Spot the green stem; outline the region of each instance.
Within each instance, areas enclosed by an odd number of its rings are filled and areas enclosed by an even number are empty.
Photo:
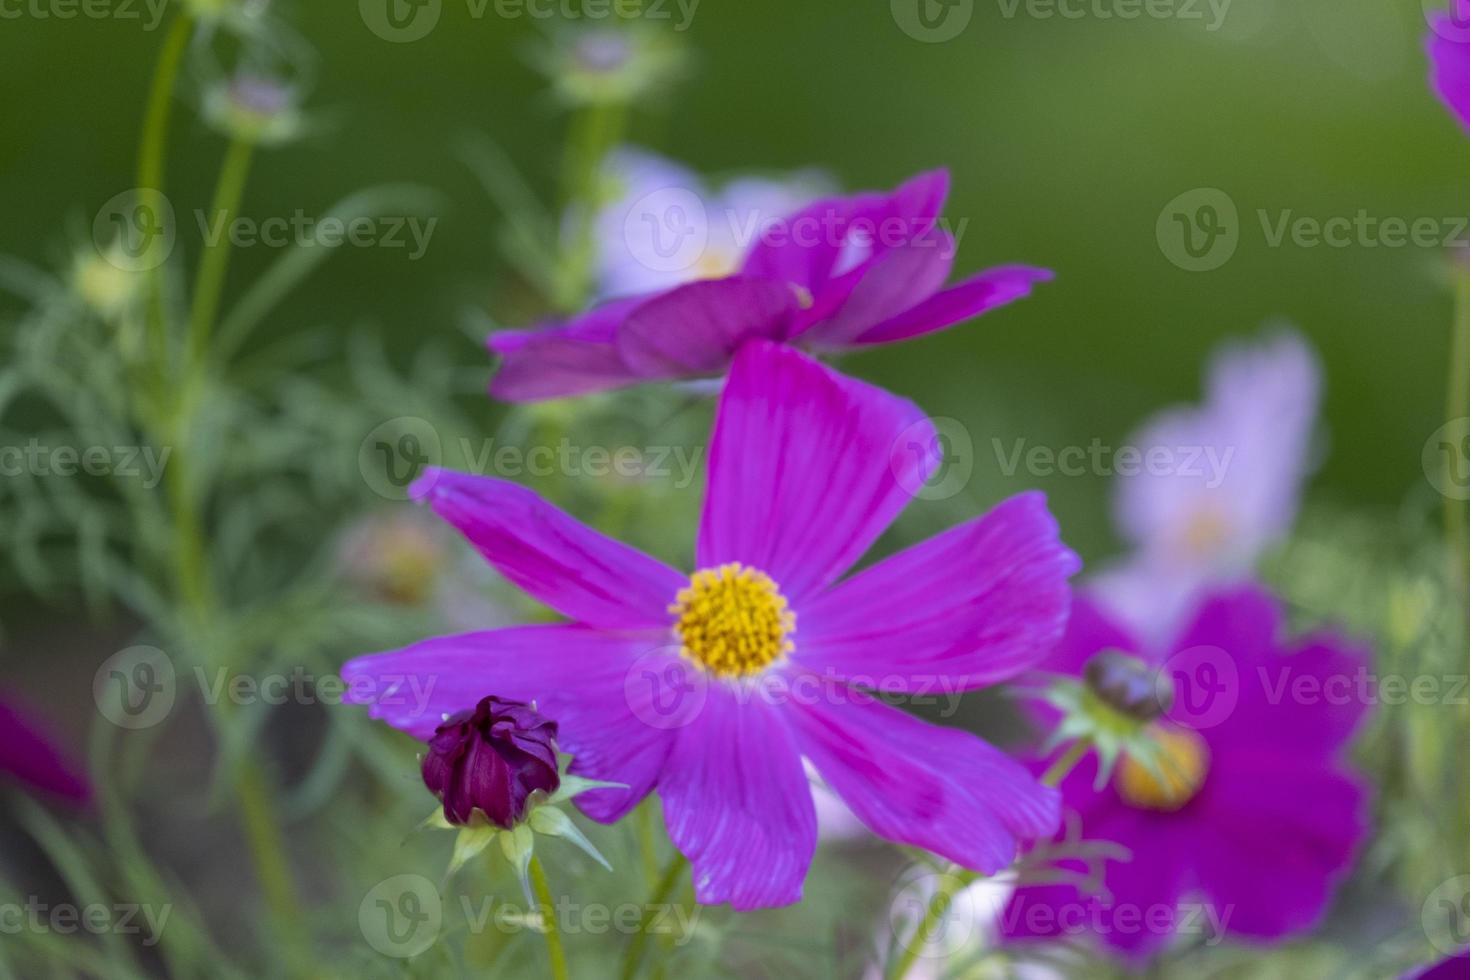
[[[1064,754],[1053,763],[1042,777],[1042,783],[1050,787],[1058,786],[1085,755],[1091,746],[1091,738],[1085,737],[1074,742]]]
[[[216,312],[228,261],[228,239],[206,248],[200,260],[184,376],[163,430],[176,449],[167,471],[175,586],[185,618],[182,632],[187,642],[210,658],[214,642],[209,623],[219,604],[208,562],[204,530],[205,492],[194,466],[193,423],[206,386],[208,333]],[[245,838],[276,935],[281,938],[290,976],[311,976],[309,942],[292,878],[283,834],[279,824],[269,775],[258,760],[248,755],[238,762],[233,782]],[[214,206],[231,216],[238,208],[248,174],[251,144],[238,141],[231,144],[217,185]],[[226,700],[217,715],[220,726],[229,726],[232,713]],[[159,361],[160,374],[166,370],[166,362]]]
[[[655,837],[653,806],[651,799],[647,799],[635,811],[636,828],[645,877],[651,888],[655,886],[659,875],[658,860]]]
[[[904,951],[887,974],[890,980],[901,980],[909,973],[923,948],[939,930],[957,895],[982,877],[979,873],[958,867],[940,876],[935,893],[931,898],[925,914],[913,936],[905,945]],[[1048,769],[1041,779],[1042,784],[1051,787],[1058,786],[1086,754],[1091,746],[1091,739],[1084,737],[1076,741]]]
[[[621,980],[631,980],[636,976],[654,919],[661,907],[666,904],[688,866],[687,859],[680,853],[676,852],[667,865],[647,904],[638,930],[633,936],[625,956],[620,976]]]
[[[146,106],[137,162],[137,186],[164,193],[166,153],[173,93],[193,25],[192,17],[185,11],[174,19],[164,40],[153,74]],[[148,272],[149,342],[153,356],[162,358],[166,351],[166,324],[163,295],[163,266],[159,265]]]
[[[621,102],[588,106],[574,117],[564,156],[565,204],[575,223],[563,254],[556,278],[554,302],[562,311],[575,312],[584,306],[591,290],[592,268],[596,252],[596,226],[603,166],[607,155],[621,139],[625,126],[627,108]]]
[[[191,309],[186,359],[187,370],[192,373],[203,360],[214,325],[228,269],[231,247],[228,231],[239,209],[250,167],[253,149],[252,142],[235,138],[228,148],[213,197],[209,219],[222,229],[223,238],[211,244],[205,242],[200,259]]]
[[[556,920],[555,903],[543,868],[539,860],[533,856],[530,861],[529,868],[534,891],[539,904],[545,907],[541,917],[550,963],[551,973],[554,980],[568,980],[568,971],[565,952]]]
[[[1455,272],[1455,307],[1449,361],[1446,400],[1446,421],[1451,424],[1470,415],[1470,271],[1456,267]],[[1467,532],[1466,502],[1447,493],[1444,497],[1444,530],[1457,592],[1463,597],[1470,588],[1470,536]],[[1452,469],[1460,462],[1455,454],[1447,453],[1445,457],[1446,488],[1454,485],[1449,479]]]

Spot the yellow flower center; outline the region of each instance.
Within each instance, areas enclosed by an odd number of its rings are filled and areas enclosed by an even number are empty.
[[[1210,557],[1223,549],[1230,542],[1233,530],[1229,517],[1216,506],[1208,505],[1199,508],[1186,522],[1179,535],[1179,549],[1185,557],[1197,559]]]
[[[681,643],[681,654],[718,677],[738,677],[756,674],[795,649],[791,639],[797,620],[775,582],[764,573],[736,562],[695,572],[688,587],[680,591],[669,610],[676,618],[674,629]]]
[[[1179,810],[1196,796],[1203,784],[1209,768],[1209,753],[1206,744],[1198,734],[1182,728],[1159,728],[1154,738],[1159,750],[1152,767],[1125,755],[1118,769],[1116,784],[1119,794],[1131,805],[1146,809],[1168,812]]]

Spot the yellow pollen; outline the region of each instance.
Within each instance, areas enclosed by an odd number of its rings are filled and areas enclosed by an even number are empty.
[[[1116,779],[1117,790],[1126,802],[1140,808],[1168,812],[1179,810],[1196,796],[1203,784],[1209,768],[1209,753],[1206,745],[1197,733],[1181,728],[1163,727],[1157,730],[1155,740],[1159,748],[1155,767],[1151,768],[1126,755],[1120,765]]]
[[[1231,521],[1217,506],[1204,506],[1192,515],[1179,534],[1179,549],[1186,558],[1205,558],[1217,553],[1230,543],[1232,531]]]
[[[795,649],[791,640],[797,619],[771,577],[735,562],[695,572],[688,587],[680,591],[668,611],[675,617],[674,630],[681,643],[681,654],[718,677],[738,677],[756,674]]]

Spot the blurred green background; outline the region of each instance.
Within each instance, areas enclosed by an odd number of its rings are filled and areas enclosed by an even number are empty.
[[[711,174],[819,165],[849,188],[890,185],[917,169],[946,164],[954,174],[951,220],[968,220],[957,269],[1015,260],[1055,267],[1060,278],[1030,300],[957,331],[851,360],[849,369],[917,398],[931,413],[959,418],[974,435],[979,480],[966,496],[992,497],[1004,487],[991,438],[1060,445],[1119,442],[1152,409],[1197,395],[1202,361],[1214,343],[1280,316],[1298,324],[1323,353],[1329,377],[1325,417],[1332,449],[1314,490],[1353,503],[1392,508],[1408,493],[1429,493],[1418,457],[1440,420],[1450,306],[1439,249],[1269,246],[1257,215],[1356,216],[1451,219],[1470,212],[1462,181],[1470,146],[1426,90],[1421,9],[1377,0],[1233,0],[1218,31],[1203,0],[1196,19],[1038,18],[1004,0],[976,0],[968,27],[946,43],[921,43],[900,29],[889,4],[703,0],[684,35],[696,58],[694,74],[635,117],[634,138]],[[466,132],[490,134],[551,199],[566,118],[524,56],[545,22],[472,15],[465,0],[446,0],[438,28],[414,43],[390,44],[368,30],[353,3],[275,5],[319,52],[309,106],[318,117],[312,137],[258,157],[245,209],[254,216],[317,212],[362,185],[407,179],[441,190],[447,204],[426,256],[412,263],[404,251],[344,249],[268,325],[275,337],[318,325],[372,325],[400,351],[434,335],[456,343],[466,308],[497,309],[503,262],[493,245],[498,213],[453,148]],[[161,35],[136,21],[24,17],[0,20],[0,57],[7,95],[0,103],[1,252],[60,265],[102,202],[131,185],[143,95]],[[1167,201],[1198,186],[1224,189],[1240,210],[1240,248],[1216,271],[1184,272],[1165,258],[1154,225]],[[205,206],[224,146],[191,110],[180,109],[169,179],[176,205]],[[1070,539],[1093,556],[1110,549],[1105,483],[1020,475],[1010,481],[1049,488]],[[236,287],[270,263],[272,249],[239,250],[230,274]],[[197,233],[184,221],[184,248],[198,251]],[[466,361],[483,356],[465,342]]]

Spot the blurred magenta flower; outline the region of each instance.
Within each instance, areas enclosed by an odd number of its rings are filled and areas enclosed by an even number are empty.
[[[526,815],[535,792],[551,796],[560,785],[556,746],[557,725],[525,703],[486,696],[475,706],[445,719],[435,730],[422,761],[422,776],[427,787],[442,802],[445,821],[454,827],[470,824],[480,815],[498,828],[511,829]]]
[[[956,250],[956,238],[939,223],[948,188],[948,173],[936,171],[919,175],[892,192],[823,199],[764,227],[737,276],[689,283],[661,292],[613,299],[568,322],[542,328],[497,332],[488,339],[490,349],[503,358],[490,393],[508,401],[532,401],[583,394],[648,381],[723,374],[742,345],[756,338],[787,343],[822,353],[896,342],[943,329],[1029,295],[1033,284],[1051,279],[1050,271],[1026,266],[1000,266],[945,289]],[[692,227],[676,216],[687,209],[673,202],[654,217],[676,237],[666,245],[674,249]]]
[[[1258,586],[1243,586],[1210,594],[1188,626],[1169,644],[1153,645],[1136,637],[1087,597],[1078,597],[1069,628],[1045,668],[1078,676],[1098,653],[1119,650],[1134,653],[1161,668],[1160,683],[1172,685],[1172,706],[1154,729],[1162,754],[1153,770],[1126,756],[1108,784],[1097,788],[1095,759],[1085,760],[1062,784],[1064,811],[1077,814],[1084,840],[1113,842],[1132,851],[1132,861],[1107,865],[1098,897],[1070,883],[1028,885],[1018,889],[1002,919],[1002,930],[1013,939],[1091,936],[1131,960],[1142,960],[1165,946],[1180,931],[1197,940],[1213,940],[1217,932],[1257,940],[1276,940],[1311,928],[1320,920],[1367,833],[1368,788],[1338,758],[1366,713],[1370,695],[1360,690],[1368,656],[1331,634],[1316,634],[1291,643],[1283,638],[1283,617],[1275,599]],[[1064,860],[1061,865],[1083,876],[1082,865]]]
[[[749,249],[769,225],[794,212],[828,190],[832,182],[818,171],[804,171],[777,178],[743,177],[727,182],[719,191],[711,191],[702,178],[683,165],[638,147],[624,147],[611,154],[604,169],[614,197],[598,214],[596,235],[598,291],[603,299],[663,292],[688,282],[725,277],[738,273]],[[665,254],[672,235],[690,235],[704,245],[686,255]]]
[[[442,714],[457,712],[489,690],[536,703],[559,723],[561,746],[575,758],[569,771],[624,785],[585,793],[576,802],[591,818],[614,822],[656,788],[673,842],[691,860],[698,901],[746,909],[797,902],[816,843],[816,818],[804,757],[872,832],[988,873],[1008,866],[1021,840],[1054,830],[1058,798],[1017,762],[969,733],[932,726],[882,702],[871,691],[972,690],[1030,670],[1062,634],[1078,560],[1061,542],[1041,494],[1028,494],[838,582],[896,517],[939,461],[935,430],[915,405],[833,371],[791,348],[758,341],[740,349],[719,404],[710,455],[708,486],[693,577],[585,527],[528,490],[501,480],[430,470],[414,488],[504,575],[573,622],[443,637],[345,664],[348,686],[377,689],[371,715],[423,738],[432,734]],[[397,695],[411,687],[429,694],[420,700]]]
[[[13,699],[0,697],[0,777],[7,776],[28,790],[75,807],[86,807],[92,802],[92,788],[81,766],[69,757],[46,731],[43,725],[23,711]]]
[[[1470,948],[1455,955],[1405,975],[1404,980],[1470,980]]]
[[[1225,345],[1210,361],[1203,405],[1167,408],[1125,442],[1139,451],[1141,462],[1136,471],[1117,474],[1114,520],[1132,550],[1128,557],[1094,577],[1095,590],[1135,631],[1160,642],[1177,630],[1199,596],[1209,588],[1249,578],[1264,551],[1287,534],[1296,516],[1303,485],[1313,466],[1311,447],[1320,398],[1320,369],[1316,356],[1303,338],[1293,331],[1279,331],[1256,342]]]
[[[1447,9],[1430,15],[1431,32],[1427,39],[1426,46],[1431,65],[1430,84],[1435,93],[1463,127],[1470,129],[1470,0],[1451,0],[1451,6]]]

